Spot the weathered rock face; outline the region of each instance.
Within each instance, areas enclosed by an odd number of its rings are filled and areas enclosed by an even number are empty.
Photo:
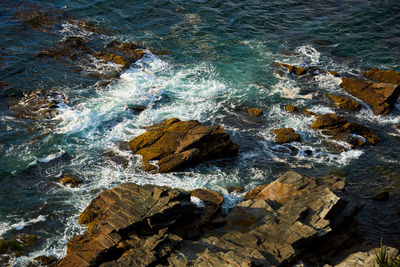
[[[326,267],[334,266],[335,267],[360,267],[375,266],[379,266],[376,261],[376,252],[381,248],[375,248],[367,251],[361,251],[353,253],[340,261]],[[399,253],[398,249],[391,247],[385,247],[381,249],[385,250],[387,254],[390,258],[395,259]],[[391,265],[394,266],[398,266],[396,265]]]
[[[357,110],[361,108],[361,104],[356,101],[350,99],[345,97],[337,96],[330,94],[326,95],[336,104],[336,106],[342,109],[349,110]]]
[[[331,136],[333,139],[346,142],[353,146],[362,146],[367,142],[370,144],[374,144],[379,143],[380,139],[374,131],[366,127],[354,122],[348,122],[346,118],[338,115],[334,113],[326,113],[328,114],[318,115],[315,120],[311,126],[312,129],[322,129],[324,134]]]
[[[165,173],[166,172],[180,170],[188,166],[193,165],[202,161],[217,158],[231,157],[236,155],[238,151],[238,146],[233,143],[228,135],[221,126],[206,126],[194,120],[188,121],[183,121],[173,118],[159,124],[147,128],[148,131],[130,141],[129,145],[133,152],[143,157],[144,169],[148,171]],[[153,165],[149,164],[149,160],[158,160],[157,164],[158,168]]]
[[[306,249],[311,242],[321,238],[341,224],[357,210],[357,206],[346,195],[342,190],[344,185],[343,180],[330,178],[319,180],[310,177],[306,177],[293,172],[288,172],[277,180],[263,189],[252,198],[238,204],[228,215],[225,219],[225,225],[210,232],[207,236],[195,241],[185,241],[179,250],[172,253],[168,260],[169,266],[269,266],[274,265],[289,266],[293,259]]]
[[[371,80],[376,82],[387,83],[400,84],[400,73],[398,73],[393,70],[385,70],[387,71],[380,70],[376,68],[374,68],[363,73],[363,76],[366,77]]]
[[[125,183],[116,188],[101,193],[97,198],[93,199],[89,206],[83,211],[79,218],[79,222],[88,225],[88,232],[73,238],[67,243],[67,255],[57,266],[94,266],[104,264],[101,266],[147,266],[155,263],[182,241],[186,228],[190,227],[195,218],[194,214],[196,209],[195,205],[191,204],[189,193],[181,190],[149,185],[141,186],[131,183]]]
[[[299,134],[295,132],[293,128],[280,128],[278,129],[274,129],[273,131],[276,135],[275,140],[277,143],[284,144],[282,143],[296,142],[300,141],[300,136]]]
[[[389,113],[397,99],[400,94],[400,85],[391,83],[372,82],[364,79],[358,78],[342,78],[341,86],[347,91],[356,97],[362,100],[372,107],[372,109],[375,115],[386,115]]]
[[[325,236],[344,224],[358,210],[358,205],[344,192],[344,180],[334,177],[327,177],[320,179],[300,175],[294,172],[287,172],[275,181],[247,195],[247,199],[239,204],[224,218],[220,218],[214,228],[210,228],[204,233],[199,229],[208,222],[212,222],[212,218],[205,208],[197,207],[189,202],[190,194],[182,190],[150,185],[140,186],[128,183],[102,193],[84,210],[79,219],[80,223],[88,224],[88,232],[70,239],[67,246],[67,256],[57,265],[62,266],[227,266],[269,266],[273,265],[288,266],[306,250],[311,249],[314,241],[321,241]],[[200,189],[191,192],[192,196],[196,196],[208,203],[221,204],[221,197],[214,192]],[[195,241],[192,234],[195,230],[201,234]],[[202,209],[207,212],[198,212]]]

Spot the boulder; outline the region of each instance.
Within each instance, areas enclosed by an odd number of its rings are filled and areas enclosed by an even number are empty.
[[[363,76],[371,80],[376,82],[387,83],[400,84],[400,73],[397,72],[393,70],[385,70],[387,71],[376,69],[378,68],[373,68],[363,73]]]
[[[328,73],[335,77],[339,77],[340,75],[338,72],[334,71],[329,71]]]
[[[52,264],[56,261],[56,258],[52,256],[47,256],[43,255],[41,256],[36,257],[32,260],[39,262],[40,264],[44,266]]]
[[[373,196],[372,199],[376,201],[384,201],[388,199],[389,197],[389,192],[386,190],[382,190],[380,191]]]
[[[180,121],[179,119],[173,118],[156,125],[147,128],[147,132],[135,138],[129,142],[129,146],[134,153],[142,156],[145,171],[158,172],[162,173],[180,170],[206,160],[236,156],[239,147],[233,143],[228,135],[224,130],[222,126],[206,126],[194,120],[188,121]],[[148,162],[152,160],[158,160],[157,166],[152,165]]]
[[[326,95],[336,104],[336,106],[342,109],[349,110],[357,110],[361,108],[361,104],[356,101],[350,99],[345,97],[337,96],[330,94]]]
[[[370,81],[360,78],[342,78],[341,86],[347,91],[354,96],[362,100],[372,107],[372,109],[375,115],[386,115],[390,112],[400,93],[400,84],[388,83],[374,82]]]
[[[296,106],[290,105],[286,105],[285,108],[286,111],[290,113],[296,113],[298,112],[298,108]]]
[[[303,67],[299,66],[295,66],[283,63],[277,63],[282,67],[288,69],[289,73],[294,74],[298,76],[299,76],[303,75],[307,73],[307,69]]]
[[[293,128],[278,128],[280,129],[275,129],[272,131],[276,134],[275,141],[280,144],[292,142],[296,142],[300,141],[300,136],[299,134],[295,132]]]
[[[356,146],[363,146],[366,142],[370,144],[377,144],[380,140],[379,136],[372,130],[364,126],[354,122],[348,122],[346,118],[338,115],[334,113],[326,113],[328,114],[317,115],[315,120],[310,127],[315,130],[322,129],[322,132],[336,140],[346,142],[353,147]]]
[[[254,108],[249,108],[248,110],[247,108],[247,113],[252,116],[255,117],[259,117],[263,115],[263,111],[262,109]]]

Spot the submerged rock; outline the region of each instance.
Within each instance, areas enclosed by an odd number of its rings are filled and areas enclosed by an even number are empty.
[[[389,192],[387,190],[384,190],[380,191],[372,197],[373,200],[378,201],[384,201],[388,199],[389,197]]]
[[[313,250],[312,244],[316,241],[322,241],[327,235],[345,224],[347,219],[352,218],[359,206],[344,190],[344,180],[332,177],[317,179],[292,172],[287,172],[275,181],[237,205],[225,218],[220,218],[214,228],[208,230],[201,227],[214,218],[204,211],[208,207],[198,207],[190,202],[190,194],[182,190],[159,186],[147,185],[141,186],[131,183],[122,184],[116,188],[105,191],[92,201],[79,218],[80,223],[88,224],[87,233],[72,238],[67,244],[67,255],[57,266],[203,266],[289,266],[304,252]],[[220,203],[222,199],[209,190],[198,190],[196,194],[209,203]],[[196,231],[200,234],[197,239],[191,238],[191,232]]]
[[[299,66],[295,66],[283,63],[278,63],[280,66],[285,68],[288,69],[289,73],[294,74],[298,76],[299,76],[303,75],[307,73],[307,69],[303,67]]]
[[[78,177],[74,176],[67,175],[60,179],[60,183],[62,183],[64,185],[68,185],[73,188],[76,187],[80,186],[83,182],[83,180]]]
[[[44,255],[36,257],[32,260],[39,262],[42,265],[46,266],[47,265],[53,264],[56,260],[56,258],[52,256],[47,256]]]
[[[329,113],[321,115],[317,115],[315,120],[310,127],[315,130],[322,129],[324,134],[331,136],[333,139],[346,142],[352,146],[361,146],[365,143],[374,144],[378,143],[380,139],[376,133],[372,130],[364,126],[354,122],[348,122],[346,118],[338,115],[334,113]]]
[[[295,132],[293,128],[281,128],[277,129],[273,129],[273,131],[276,135],[275,140],[277,143],[284,144],[282,143],[296,142],[300,141],[300,136],[299,134]]]
[[[60,104],[68,102],[68,97],[60,92],[50,90],[46,90],[42,89],[42,90],[33,91],[29,92],[24,92],[23,96],[18,98],[17,97],[13,97],[9,99],[9,107],[14,116],[18,118],[29,118],[38,120],[46,118],[51,118],[59,113],[58,108]]]
[[[342,109],[349,110],[357,110],[361,108],[361,104],[356,101],[352,100],[348,98],[334,95],[330,94],[326,95],[334,102],[335,102],[336,106]]]
[[[367,104],[371,106],[373,111],[375,115],[386,115],[392,110],[393,106],[400,94],[400,85],[391,83],[372,82],[361,78],[342,78],[341,86],[347,91],[351,94],[367,103]]]
[[[233,143],[228,135],[221,126],[206,126],[194,120],[188,121],[181,121],[175,117],[161,123],[147,128],[147,132],[135,138],[129,142],[129,146],[134,153],[142,156],[145,170],[156,172],[167,172],[180,170],[186,167],[194,165],[206,160],[236,156],[239,147]],[[157,166],[152,165],[148,162],[152,160],[158,160]]]
[[[285,108],[286,111],[290,113],[296,113],[300,110],[295,106],[291,105],[286,105]]]

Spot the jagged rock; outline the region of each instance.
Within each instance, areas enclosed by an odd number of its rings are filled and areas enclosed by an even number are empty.
[[[74,36],[70,36],[59,42],[58,46],[45,49],[42,50],[34,56],[39,57],[51,57],[57,60],[68,59],[66,60],[75,61],[79,55],[84,53],[86,42],[82,37]]]
[[[277,63],[281,66],[288,69],[289,73],[294,74],[298,76],[299,76],[303,75],[307,73],[307,69],[303,67],[299,66],[295,66],[283,63]]]
[[[124,57],[129,60],[129,61],[134,62],[142,58],[145,53],[144,47],[132,42],[130,43],[121,43],[117,41],[112,41],[106,45],[107,50],[115,54],[119,54],[119,55]]]
[[[22,97],[19,98],[13,97],[9,99],[9,107],[14,116],[18,118],[29,118],[39,120],[45,118],[51,118],[58,114],[59,111],[57,109],[59,104],[68,102],[68,97],[60,92],[50,90],[46,90],[42,89],[37,91],[25,92]]]
[[[123,184],[116,188],[105,191],[92,201],[79,218],[79,222],[88,224],[88,232],[70,239],[67,246],[67,256],[59,262],[58,266],[195,266],[269,266],[273,265],[288,266],[304,251],[312,248],[313,241],[321,241],[325,236],[344,224],[357,210],[358,204],[345,193],[343,178],[329,177],[317,179],[292,172],[287,172],[275,181],[254,193],[246,200],[240,203],[224,218],[219,218],[219,225],[201,234],[199,239],[194,240],[189,233],[194,230],[198,230],[213,217],[206,214],[207,220],[199,220],[199,208],[190,202],[190,194],[182,190],[150,185],[141,186],[131,183]],[[209,203],[221,203],[221,198],[214,192],[206,190],[199,190],[191,192]]]
[[[345,97],[337,96],[330,94],[326,95],[333,101],[335,102],[336,106],[342,109],[349,110],[357,110],[361,108],[361,104],[356,101],[350,99]]]
[[[226,189],[228,193],[237,192],[243,192],[244,190],[244,188],[243,187],[231,186],[229,187],[226,188]]]
[[[49,265],[55,262],[56,260],[56,258],[52,256],[47,256],[43,255],[41,256],[36,257],[32,260],[39,262],[41,265],[45,265],[43,266]]]
[[[284,144],[282,143],[296,142],[300,141],[300,136],[299,134],[295,132],[293,128],[281,128],[277,129],[273,129],[273,131],[276,135],[275,140],[277,143]]]
[[[333,139],[346,142],[352,146],[362,146],[366,141],[370,144],[374,144],[379,143],[380,139],[374,131],[364,126],[354,122],[348,122],[346,118],[338,115],[334,113],[326,113],[328,114],[318,115],[313,123],[312,122],[311,128],[315,130],[322,129],[324,134],[331,136]]]
[[[196,197],[205,202],[210,202],[215,204],[219,206],[223,203],[224,199],[223,198],[219,193],[205,189],[200,188],[198,189],[193,190],[190,192],[191,196],[192,196]]]
[[[286,105],[285,108],[286,111],[290,113],[296,113],[298,112],[298,108],[296,106],[290,105]]]
[[[400,84],[400,74],[393,70],[385,70],[387,71],[377,69],[377,67],[363,73],[363,76],[366,77],[371,80],[376,82],[387,83]]]
[[[91,54],[98,59],[103,61],[104,62],[113,62],[113,63],[121,65],[125,68],[129,68],[131,64],[128,60],[121,56],[118,56],[111,53],[105,52],[95,52]]]
[[[302,113],[307,116],[309,117],[312,116],[317,115],[315,113],[307,109],[302,109]]]
[[[367,104],[371,106],[373,111],[375,115],[387,115],[393,107],[393,106],[397,99],[400,94],[400,84],[374,82],[368,81],[364,79],[358,78],[342,78],[341,86],[347,91],[351,94],[367,103]]]
[[[339,77],[340,75],[338,72],[334,71],[329,71],[328,73],[335,77]]]
[[[168,252],[181,242],[186,230],[190,229],[195,219],[196,206],[190,202],[190,194],[182,190],[165,187],[149,185],[140,186],[132,183],[121,184],[116,188],[102,192],[99,196],[95,198],[79,217],[79,223],[88,225],[87,233],[72,238],[67,245],[67,255],[57,266],[90,266],[104,264],[101,266],[147,266],[155,263],[163,254]]]
[[[83,180],[81,178],[74,176],[67,175],[60,179],[60,183],[62,183],[64,185],[68,185],[73,188],[76,187],[80,186],[83,182]]]
[[[180,170],[187,167],[209,159],[231,157],[236,155],[238,151],[238,146],[233,143],[228,135],[221,126],[206,126],[194,120],[188,121],[180,121],[179,119],[173,118],[159,124],[147,128],[148,131],[130,141],[129,145],[132,151],[137,154],[142,156],[143,163],[145,164],[144,169],[148,171],[157,171],[162,173]],[[149,164],[149,160],[158,160],[157,167]]]
[[[387,190],[383,190],[381,191],[380,191],[372,197],[374,199],[372,200],[379,201],[384,201],[388,199],[389,197],[389,192]]]
[[[254,117],[259,117],[263,115],[263,111],[262,109],[254,108],[250,108],[248,109],[247,110],[248,114]]]
[[[257,194],[253,194],[255,198],[246,200],[238,204],[225,218],[225,225],[213,230],[203,237],[196,241],[184,241],[179,249],[175,250],[168,259],[168,265],[173,266],[289,266],[309,245],[312,251],[312,243],[320,239],[341,225],[357,211],[358,205],[344,193],[344,183],[342,179],[330,177],[319,179],[303,176],[293,172],[287,172],[271,185],[267,185]],[[265,194],[265,190],[269,190],[271,194]],[[274,199],[280,200],[279,205]],[[281,193],[280,188],[286,190]]]

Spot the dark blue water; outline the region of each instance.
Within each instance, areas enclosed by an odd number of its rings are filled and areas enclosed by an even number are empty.
[[[275,67],[274,62],[318,66],[322,69],[338,71],[342,75],[358,74],[371,67],[400,71],[400,2],[396,1],[269,1],[107,1],[0,1],[0,80],[9,84],[0,91],[0,231],[2,238],[11,238],[23,232],[40,236],[38,244],[12,263],[23,265],[34,257],[42,254],[64,256],[67,239],[85,230],[76,223],[77,216],[100,191],[128,181],[166,185],[188,189],[204,187],[223,192],[232,204],[239,195],[227,195],[227,186],[243,186],[246,190],[272,180],[289,169],[317,176],[340,170],[346,174],[350,191],[368,204],[361,214],[360,231],[372,242],[383,238],[390,241],[399,240],[398,232],[391,230],[399,221],[393,213],[399,201],[400,174],[398,170],[400,135],[393,126],[400,121],[400,102],[388,117],[375,117],[366,105],[357,114],[337,110],[324,94],[329,93],[346,95],[339,86],[340,78],[322,74],[314,79],[293,77]],[[141,171],[139,161],[123,144],[143,132],[143,127],[172,117],[195,119],[207,124],[222,124],[240,148],[239,156],[233,159],[206,163],[181,173],[163,174],[148,174]],[[328,138],[309,129],[313,119],[297,115],[288,115],[281,107],[286,104],[293,104],[319,112],[337,112],[374,129],[383,140],[377,145],[336,153],[329,149]],[[110,73],[120,72],[118,65],[101,63],[90,57],[74,61],[35,57],[39,51],[53,46],[70,36],[81,36],[91,50],[99,50],[112,41],[134,41],[147,49],[146,55],[106,86],[100,86]],[[50,89],[66,96],[57,105],[58,115],[47,118],[17,117],[9,108],[10,99],[19,99],[24,91]],[[292,144],[292,148],[275,144],[272,128],[291,127],[300,133],[303,142]],[[57,181],[65,174],[77,175],[85,181],[80,188],[65,187]],[[17,14],[39,11],[51,22],[38,26]],[[389,189],[392,193],[389,203],[372,203],[368,198],[379,189]],[[259,120],[251,119],[241,110],[251,107],[263,108],[264,114]],[[92,22],[98,28],[92,32],[74,25],[70,18]],[[132,111],[133,106],[148,106],[142,113]],[[160,49],[168,52],[158,56]]]

